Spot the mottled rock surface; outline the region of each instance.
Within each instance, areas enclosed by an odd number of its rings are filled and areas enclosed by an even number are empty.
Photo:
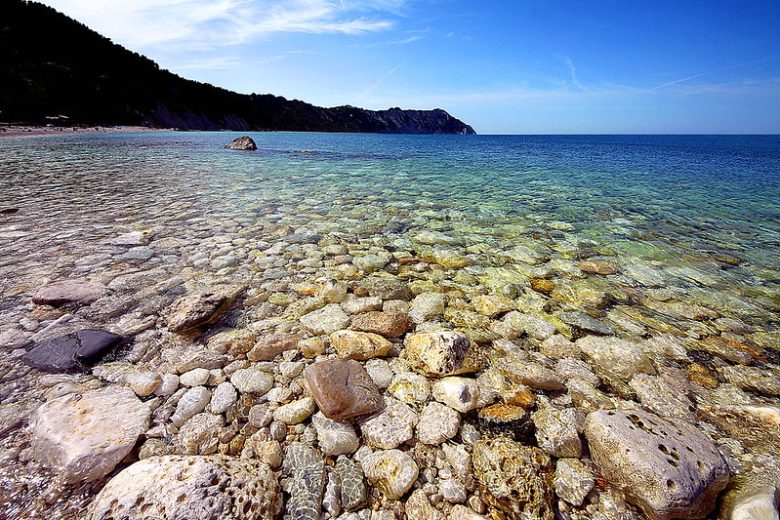
[[[702,432],[687,424],[679,421],[672,423],[646,411],[593,411],[586,419],[585,432],[594,462],[600,475],[625,492],[628,499],[636,504],[650,516],[664,520],[675,518],[696,519],[705,517],[714,507],[716,496],[727,484],[729,477],[728,467],[714,445]]]
[[[418,477],[419,469],[414,460],[407,453],[393,449],[384,451],[377,451],[367,456],[361,463],[366,477],[370,483],[376,487],[389,499],[393,500],[401,498],[412,486]]]
[[[467,336],[461,333],[453,331],[436,331],[434,332],[415,333],[408,336],[406,340],[405,355],[412,368],[424,375],[438,377],[468,373],[477,371],[479,367],[476,350]]]
[[[263,520],[275,517],[282,508],[282,496],[275,476],[268,466],[256,460],[234,458],[221,455],[205,456],[172,456],[152,457],[134,463],[110,480],[92,503],[87,514],[87,520],[143,520],[152,518],[183,519],[206,518],[224,520],[239,518],[250,520]]]
[[[479,440],[474,445],[472,459],[475,476],[489,504],[501,511],[509,518],[516,520],[528,519],[553,520],[552,497],[553,468],[550,458],[541,450],[500,437],[490,440]]]
[[[253,151],[257,150],[257,146],[255,142],[251,137],[247,136],[242,136],[235,139],[225,146],[225,148],[233,150],[244,151]]]
[[[216,321],[242,292],[244,287],[238,286],[216,286],[188,294],[178,299],[166,310],[167,322],[169,330],[179,333],[187,332],[203,325]]]
[[[385,401],[385,407],[379,412],[361,421],[360,428],[364,439],[371,446],[384,449],[393,449],[414,437],[414,428],[418,422],[418,416],[409,406],[395,399],[388,397]]]
[[[37,290],[32,299],[33,303],[40,305],[49,305],[54,307],[58,307],[68,305],[83,305],[92,303],[102,297],[106,294],[106,287],[98,283],[92,283],[80,280],[66,280],[47,285]]]

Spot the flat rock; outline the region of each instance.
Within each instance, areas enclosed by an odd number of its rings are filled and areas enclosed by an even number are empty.
[[[341,501],[343,508],[347,511],[355,511],[365,504],[367,497],[367,490],[365,485],[363,472],[360,466],[344,455],[340,455],[336,462],[336,472],[341,483]]]
[[[387,499],[396,500],[402,497],[413,485],[419,474],[419,468],[413,459],[406,453],[396,449],[382,451],[377,451],[365,457],[361,462],[366,477]]]
[[[480,485],[482,496],[491,505],[506,514],[509,518],[518,520],[528,518],[543,520],[551,520],[555,518],[552,506],[552,493],[553,471],[551,459],[542,451],[537,448],[524,445],[502,437],[489,440],[479,440],[474,445],[472,455],[474,474]]]
[[[453,331],[435,331],[410,334],[406,340],[405,355],[412,368],[423,375],[438,377],[461,374],[478,371],[481,365],[477,359],[476,348],[467,336],[461,333]]]
[[[616,389],[627,388],[626,383],[637,374],[643,373],[652,375],[656,373],[653,365],[640,344],[613,337],[587,336],[578,340],[576,344],[582,351],[586,360],[590,363],[597,375],[606,380]]]
[[[87,513],[87,520],[142,520],[154,518],[181,519],[207,518],[217,520],[226,520],[238,518],[249,520],[263,520],[276,517],[282,509],[282,496],[276,477],[267,465],[255,459],[239,459],[222,455],[200,456],[181,456],[170,455],[148,458],[134,463],[110,480],[100,492],[90,506]]]
[[[299,320],[302,326],[310,333],[316,335],[326,335],[347,327],[350,321],[349,315],[345,312],[339,304],[329,304],[318,310],[309,313],[302,316]]]
[[[409,315],[410,319],[415,323],[419,324],[428,321],[432,320],[443,315],[445,310],[445,294],[430,292],[417,295],[411,303]]]
[[[149,407],[138,399],[131,390],[123,387],[111,386],[80,394],[69,394],[50,401],[39,407],[35,414],[35,424],[32,441],[32,453],[35,460],[57,472],[66,482],[93,481],[111,472],[122,459],[133,449],[139,436],[148,429],[150,413]]]
[[[312,418],[312,423],[317,433],[317,439],[319,447],[325,455],[332,456],[336,456],[351,453],[357,450],[359,446],[359,439],[351,423],[342,421],[336,421],[328,418],[319,411]]]
[[[718,494],[728,483],[729,471],[715,445],[701,432],[692,426],[680,421],[670,422],[655,415],[637,410],[633,411],[604,410],[590,413],[586,420],[584,432],[589,444],[592,458],[600,475],[625,493],[628,499],[644,510],[647,515],[662,520],[704,518],[713,508]]]
[[[383,357],[388,355],[391,351],[393,346],[391,342],[382,336],[372,333],[347,330],[339,330],[330,334],[330,341],[332,346],[340,358],[351,359],[362,361],[377,357]]]
[[[293,350],[298,348],[301,339],[296,335],[287,333],[275,333],[262,336],[258,338],[253,348],[247,354],[247,358],[251,361],[255,362],[262,361],[271,361],[278,355],[287,350]]]
[[[314,448],[301,443],[293,443],[286,449],[283,467],[283,473],[289,477],[288,484],[290,497],[287,503],[287,512],[291,519],[312,520],[319,520],[326,476],[325,462]]]
[[[114,362],[101,364],[95,367],[91,373],[95,376],[115,384],[129,387],[140,397],[146,397],[152,395],[162,385],[162,379],[160,375],[153,371],[144,369],[132,364],[124,362]]]
[[[56,307],[68,305],[84,305],[89,304],[106,295],[106,289],[104,285],[97,283],[92,283],[79,280],[67,280],[50,284],[40,288],[34,295],[32,299],[33,303],[40,305],[48,305]]]
[[[185,295],[175,301],[165,312],[169,330],[179,333],[190,331],[203,325],[215,322],[227,309],[232,303],[243,291],[243,286],[227,285],[212,287]]]
[[[351,328],[359,331],[377,334],[385,337],[392,338],[400,337],[408,331],[411,326],[411,321],[406,313],[395,311],[371,311],[353,316],[351,320]]]
[[[316,410],[316,405],[314,399],[310,397],[305,397],[284,405],[276,409],[274,413],[274,420],[289,425],[298,424],[309,418]]]
[[[327,418],[337,420],[345,420],[379,411],[383,405],[383,400],[377,387],[361,364],[355,360],[331,359],[317,362],[305,369],[304,375],[310,390],[319,408]]]
[[[388,396],[385,400],[385,406],[383,410],[361,421],[360,428],[364,439],[370,446],[385,449],[393,449],[414,437],[414,428],[418,421],[418,416],[409,406]]]
[[[417,436],[420,442],[425,444],[438,445],[454,437],[458,432],[460,425],[460,414],[449,407],[437,402],[430,402],[422,410],[417,427]]]
[[[60,372],[81,370],[98,359],[118,345],[123,340],[122,336],[99,330],[82,330],[71,334],[56,337],[38,344],[21,357],[22,361],[28,365],[47,372]]]

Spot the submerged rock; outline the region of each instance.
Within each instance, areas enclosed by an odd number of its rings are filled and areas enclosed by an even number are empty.
[[[347,511],[353,511],[363,506],[367,498],[367,490],[365,485],[363,472],[359,466],[346,456],[340,455],[336,462],[336,472],[341,482],[341,501],[343,508]]]
[[[144,459],[131,465],[108,482],[90,506],[87,515],[87,520],[142,520],[152,518],[185,519],[204,518],[223,520],[238,518],[249,520],[263,520],[276,517],[281,510],[282,496],[276,477],[267,465],[257,460],[235,458],[221,455],[201,456],[175,456],[171,455]]]
[[[363,437],[370,446],[385,449],[393,449],[414,437],[414,428],[418,422],[418,417],[409,406],[393,398],[385,398],[385,408],[378,413],[365,419],[359,424]]]
[[[351,418],[376,412],[382,408],[383,400],[377,387],[361,364],[354,360],[332,359],[317,362],[306,369],[304,375],[313,396],[317,405],[324,415],[331,419],[338,420],[346,420]]]
[[[178,299],[166,310],[167,322],[169,330],[179,333],[190,331],[200,326],[216,321],[227,309],[243,290],[242,286],[214,286],[214,287],[186,295]]]
[[[363,459],[361,463],[368,481],[382,492],[388,500],[396,500],[402,497],[412,486],[417,479],[419,473],[419,469],[416,463],[408,454],[396,449],[374,452]]]
[[[284,474],[288,476],[288,491],[290,496],[287,506],[287,512],[291,518],[305,520],[319,520],[326,476],[325,461],[319,455],[315,449],[302,443],[293,443],[286,449],[283,470]]]
[[[233,150],[246,151],[253,151],[257,150],[257,146],[255,142],[251,137],[247,136],[242,136],[233,140],[232,142],[225,146],[225,148]]]
[[[40,288],[34,295],[32,299],[33,303],[40,305],[49,305],[54,307],[58,307],[66,305],[84,305],[92,303],[102,297],[106,294],[106,288],[102,284],[96,283],[91,283],[80,280],[65,280],[67,281],[56,282]]]
[[[585,425],[585,432],[593,460],[600,474],[611,483],[625,492],[627,499],[642,508],[648,516],[662,520],[704,518],[713,508],[718,494],[729,481],[729,470],[715,445],[699,430],[681,421],[671,422],[649,413],[640,411],[604,411],[589,413]]]
[[[389,354],[393,346],[391,342],[382,336],[368,332],[361,332],[349,330],[339,330],[330,334],[330,341],[332,346],[340,358],[344,358],[358,360],[362,361],[377,357],[383,357]]]
[[[336,456],[354,452],[359,448],[359,439],[352,424],[347,422],[337,421],[328,418],[319,411],[312,418],[312,424],[317,432],[317,439],[319,447],[325,455],[332,456]]]
[[[54,338],[39,344],[22,356],[21,360],[30,366],[48,372],[63,372],[83,369],[119,344],[123,340],[122,336],[99,330],[82,330],[74,333]]]
[[[410,334],[406,340],[405,356],[412,368],[424,375],[438,377],[468,373],[477,371],[479,367],[475,348],[468,337],[461,333],[453,331],[436,331]]]
[[[260,337],[252,348],[247,353],[247,359],[254,362],[261,361],[271,361],[278,355],[287,350],[293,350],[298,348],[301,339],[296,335],[287,333],[274,333]]]
[[[71,394],[52,400],[39,407],[35,414],[35,424],[32,441],[32,453],[35,460],[57,472],[66,482],[93,481],[111,472],[134,447],[139,436],[148,429],[150,412],[149,407],[138,399],[131,390],[123,387],[112,386],[86,392],[82,395]]]
[[[488,503],[501,511],[511,520],[522,520],[528,518],[543,520],[553,520],[552,499],[553,469],[551,459],[543,452],[537,448],[523,445],[503,437],[498,437],[491,440],[479,440],[474,444],[472,458],[475,476]]]

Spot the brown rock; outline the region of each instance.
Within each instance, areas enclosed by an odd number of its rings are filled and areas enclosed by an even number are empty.
[[[87,282],[80,280],[67,280],[50,284],[39,289],[32,298],[33,303],[40,305],[48,305],[56,307],[73,304],[88,304],[97,300],[106,294],[106,288],[101,284]]]
[[[354,330],[373,333],[392,338],[399,337],[408,331],[411,325],[411,321],[406,313],[395,311],[370,311],[352,317],[351,326]]]
[[[409,335],[406,341],[405,356],[414,370],[426,376],[438,377],[461,374],[478,371],[481,367],[482,363],[477,354],[475,347],[467,336],[458,332],[444,331],[417,333]]]
[[[273,360],[276,356],[284,351],[298,348],[300,339],[297,335],[286,333],[275,333],[260,337],[253,348],[247,354],[247,358],[251,361],[255,362],[260,361],[268,361]]]
[[[358,360],[366,360],[377,357],[382,357],[388,355],[392,349],[392,342],[377,334],[347,330],[341,330],[332,333],[330,336],[331,345],[337,353],[339,357]]]
[[[360,363],[353,360],[331,359],[318,362],[308,367],[305,372],[305,378],[312,394],[319,408],[326,417],[336,420],[346,420],[351,418],[376,412],[382,408],[383,400],[376,386]]]
[[[580,271],[590,274],[596,274],[605,276],[614,274],[618,272],[618,266],[612,262],[598,261],[582,261],[579,265]]]
[[[554,282],[550,280],[538,278],[531,278],[530,280],[531,288],[535,291],[547,295],[551,295],[554,290],[556,286]]]
[[[213,323],[222,315],[243,290],[243,287],[223,285],[204,289],[197,292],[188,294],[178,299],[166,310],[167,322],[169,330],[179,333],[190,331],[202,325]]]

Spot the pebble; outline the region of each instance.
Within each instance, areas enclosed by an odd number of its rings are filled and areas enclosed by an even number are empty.
[[[396,448],[414,437],[414,428],[418,422],[418,416],[409,406],[393,398],[386,397],[384,409],[360,422],[360,428],[364,439],[371,447],[386,449]]]
[[[395,449],[377,451],[365,457],[361,463],[363,470],[368,481],[378,489],[387,499],[394,500],[400,499],[412,486],[417,479],[419,472],[419,468],[413,459],[405,452]]]
[[[337,421],[330,419],[320,412],[317,412],[312,418],[312,424],[316,430],[318,445],[324,454],[330,456],[336,456],[351,453],[357,450],[359,446],[359,438],[350,422]]]
[[[448,406],[435,402],[430,402],[423,409],[420,415],[417,427],[417,436],[420,442],[425,444],[438,445],[454,437],[458,432],[460,425],[460,414]]]
[[[230,382],[224,382],[217,385],[217,386],[213,393],[210,404],[211,412],[215,414],[221,414],[227,411],[229,407],[237,401],[238,397],[235,387]]]
[[[273,376],[264,372],[251,368],[241,369],[234,372],[230,377],[230,381],[237,390],[242,394],[252,394],[257,396],[261,396],[265,394],[270,390],[274,383]]]
[[[479,400],[479,387],[476,380],[471,378],[457,377],[447,377],[437,381],[432,388],[432,394],[433,398],[440,402],[461,413],[467,413],[477,407]]]
[[[301,399],[282,406],[276,409],[273,416],[275,421],[279,421],[288,425],[298,424],[309,418],[317,409],[314,399],[310,397],[305,397]]]

